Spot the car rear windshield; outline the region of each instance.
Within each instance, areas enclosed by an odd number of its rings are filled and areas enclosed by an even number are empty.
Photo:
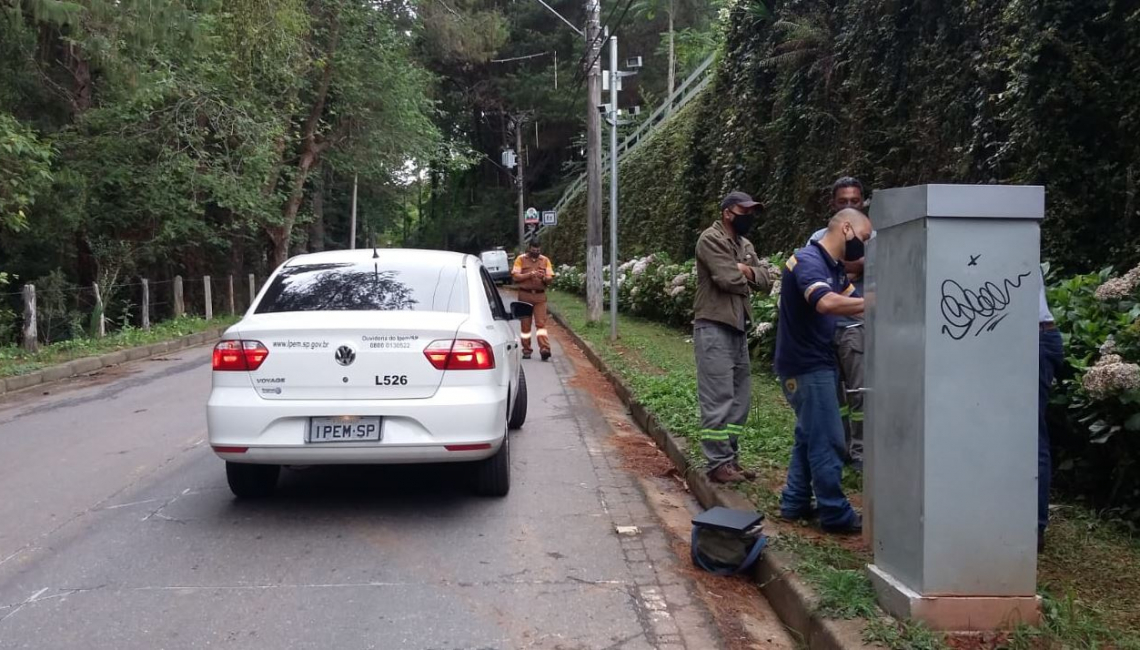
[[[377,264],[323,263],[294,265],[283,268],[275,277],[256,308],[255,313],[299,312],[304,311],[416,311],[467,312],[467,289],[464,269],[457,266],[440,267],[398,268]]]

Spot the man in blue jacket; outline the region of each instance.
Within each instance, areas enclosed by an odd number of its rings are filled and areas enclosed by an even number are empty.
[[[821,525],[824,531],[843,534],[862,532],[862,519],[850,505],[840,485],[846,445],[836,389],[838,371],[833,341],[837,318],[862,316],[865,302],[848,279],[843,261],[863,259],[865,242],[871,238],[872,228],[868,217],[856,209],[843,209],[832,218],[825,235],[789,257],[782,282],[776,353],[776,370],[786,397],[796,414],[795,438],[786,484],[781,497],[781,515],[788,519],[809,518],[812,514],[811,499],[814,493]]]
[[[863,464],[863,396],[862,392],[864,377],[864,323],[861,317],[841,317],[836,319],[836,328],[833,344],[838,360],[840,377],[842,381],[839,402],[850,410],[845,431],[847,448],[846,457],[855,471],[862,472]],[[865,201],[863,184],[857,179],[849,176],[838,178],[832,185],[830,206],[832,215],[846,208],[863,209]],[[847,259],[844,264],[848,277],[855,286],[858,294],[862,296],[864,260]],[[820,240],[828,232],[826,226],[813,234],[808,242]]]

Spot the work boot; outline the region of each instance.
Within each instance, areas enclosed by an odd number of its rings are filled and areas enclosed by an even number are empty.
[[[714,483],[727,484],[731,484],[743,482],[747,480],[743,474],[736,470],[732,463],[727,463],[718,467],[709,473],[709,477]]]
[[[551,357],[551,351],[549,350],[542,350],[540,354],[542,360],[544,361],[548,361]]]
[[[745,479],[749,481],[753,481],[758,478],[758,474],[755,472],[745,468],[737,461],[733,461],[732,465]]]
[[[840,526],[821,526],[823,531],[830,534],[843,535],[856,535],[862,533],[862,516],[856,513],[853,520],[848,524]]]
[[[782,509],[780,511],[780,518],[786,521],[795,522],[795,521],[812,520],[818,517],[818,510],[814,507],[809,507],[805,510],[799,511],[786,511]]]

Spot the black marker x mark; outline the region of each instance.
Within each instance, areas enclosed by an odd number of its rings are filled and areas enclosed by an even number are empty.
[[[977,264],[978,258],[979,260],[981,256],[980,254],[978,255],[970,255],[970,261],[968,265],[969,266],[975,266],[979,265]]]

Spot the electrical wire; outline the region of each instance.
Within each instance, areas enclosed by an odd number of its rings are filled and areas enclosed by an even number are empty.
[[[609,26],[609,21],[617,10],[618,4],[615,4],[605,22],[599,28],[595,41],[590,44],[587,51],[596,44],[599,45],[597,53],[589,64],[580,69],[576,77],[577,82],[574,94],[577,94],[586,75],[586,71],[592,68],[595,63],[600,59],[604,51],[604,41],[608,39],[606,35],[606,31]],[[621,27],[632,5],[634,0],[627,0],[621,14],[618,18],[617,22],[610,31],[609,36],[617,36],[620,32]],[[585,53],[579,61],[584,61],[586,57]]]
[[[579,94],[582,84],[585,80],[586,75],[585,71],[590,69],[600,58],[605,48],[599,47],[596,55],[589,65],[581,69],[576,77],[576,83],[575,88],[571,95],[577,98],[573,101],[575,109],[581,99]],[[628,0],[612,31],[611,36],[615,36],[619,35],[621,27],[633,3],[633,0]],[[605,32],[599,30],[599,36]],[[614,11],[618,5],[615,4]],[[581,60],[585,60],[584,56]]]
[[[587,43],[585,50],[578,60],[579,70],[575,77],[579,84],[579,88],[583,70],[593,66],[587,66],[582,69],[581,64],[585,62],[588,53],[592,47],[599,44],[599,41],[603,41],[605,38],[606,31],[610,23],[620,4],[615,2],[606,18],[599,27],[598,31],[593,40]],[[601,0],[595,0],[597,3]],[[628,10],[629,4],[626,5]]]

